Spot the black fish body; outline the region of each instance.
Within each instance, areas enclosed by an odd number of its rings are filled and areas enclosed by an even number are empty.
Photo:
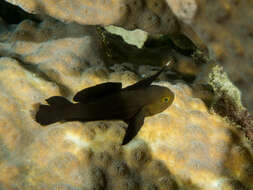
[[[91,102],[85,103],[81,103],[73,104],[72,107],[73,112],[69,114],[70,119],[79,119],[84,121],[105,120],[125,120],[130,118],[137,112],[139,108],[144,102],[137,102],[135,98],[134,98],[138,92],[134,91],[120,91],[120,92],[103,97]]]
[[[143,123],[146,116],[150,116],[161,112],[167,108],[172,102],[174,98],[174,95],[168,88],[149,84],[161,73],[161,69],[157,74],[143,80],[128,87],[121,89],[121,83],[104,83],[82,90],[75,95],[74,100],[78,103],[72,103],[65,98],[60,96],[53,96],[46,100],[49,105],[40,105],[39,110],[36,115],[36,121],[42,125],[46,125],[60,121],[76,121],[74,120],[83,121],[110,120],[123,120],[129,124],[123,143],[124,144],[128,143],[138,132]]]

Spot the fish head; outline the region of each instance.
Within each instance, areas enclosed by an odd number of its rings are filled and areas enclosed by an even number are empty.
[[[171,105],[174,99],[174,94],[169,88],[155,85],[151,85],[148,89],[147,87],[146,96],[148,102],[145,106],[147,116],[151,116],[164,111],[165,110]]]

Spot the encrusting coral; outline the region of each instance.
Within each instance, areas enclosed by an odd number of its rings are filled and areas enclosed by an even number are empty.
[[[193,89],[182,81],[173,84],[165,81],[158,82],[154,84],[169,87],[175,94],[175,99],[171,107],[163,112],[152,117],[146,118],[143,126],[136,138],[125,146],[121,146],[122,139],[127,125],[120,121],[76,122],[58,123],[44,128],[34,121],[34,116],[36,112],[36,104],[51,96],[62,95],[71,99],[76,91],[97,84],[108,81],[115,82],[122,82],[124,87],[140,80],[139,75],[149,76],[158,68],[149,66],[139,66],[135,73],[127,69],[122,65],[106,66],[98,48],[99,44],[95,27],[85,27],[74,24],[64,24],[59,22],[47,20],[39,24],[26,20],[16,26],[6,30],[2,36],[4,40],[0,39],[0,85],[1,89],[0,98],[1,105],[0,114],[0,189],[22,189],[26,190],[43,189],[88,189],[120,189],[124,190],[151,189],[167,190],[200,189],[210,190],[219,189],[228,190],[253,189],[252,162],[252,151],[243,133],[218,115],[211,114],[202,100],[194,96]],[[166,73],[163,78],[167,79]]]
[[[128,0],[106,1],[102,0],[92,1],[87,0],[79,1],[67,1],[29,0],[6,0],[9,2],[19,6],[30,13],[37,14],[45,15],[49,15],[63,21],[68,22],[75,22],[86,25],[101,25],[105,26],[110,25],[116,25],[121,26],[127,29],[135,29],[137,28],[142,29],[150,33],[155,33],[157,34],[162,33],[164,34],[169,33],[173,33],[179,30],[179,26],[175,17],[167,4],[165,0]]]
[[[211,103],[210,107],[214,109],[214,111],[224,117],[228,117],[229,120],[238,124],[252,143],[253,143],[253,117],[241,103],[241,93],[236,86],[232,84],[227,75],[221,66],[217,64],[210,60],[209,59],[209,63],[207,60],[206,64],[201,71],[201,73],[195,81],[195,85],[201,84],[204,85],[209,85],[213,91],[214,96],[212,98],[209,103]]]
[[[173,12],[182,22],[190,23],[193,29],[209,48],[210,52],[218,63],[223,66],[230,79],[239,89],[242,93],[242,101],[245,107],[253,114],[253,88],[252,84],[253,78],[253,68],[252,64],[253,46],[253,28],[251,23],[253,16],[253,1],[249,0],[242,1],[238,0],[219,0],[211,1],[205,0],[201,1],[193,0],[167,0],[167,1]]]

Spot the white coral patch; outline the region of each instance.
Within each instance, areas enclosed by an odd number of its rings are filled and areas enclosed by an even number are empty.
[[[89,147],[89,143],[83,140],[79,135],[69,132],[67,132],[65,136],[65,139],[69,141],[70,141],[78,146],[78,148],[84,148]]]

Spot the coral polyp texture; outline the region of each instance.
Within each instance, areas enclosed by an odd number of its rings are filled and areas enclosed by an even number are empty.
[[[194,97],[192,88],[183,82],[172,83],[161,81],[154,84],[170,88],[175,94],[175,99],[171,107],[159,114],[146,118],[144,124],[139,133],[128,145],[121,146],[127,124],[121,121],[72,122],[58,123],[45,127],[40,126],[34,119],[38,102],[45,102],[46,98],[56,95],[62,95],[70,99],[79,90],[104,82],[122,82],[124,86],[130,85],[141,79],[138,73],[148,76],[154,73],[151,66],[140,66],[136,73],[125,68],[131,68],[131,63],[126,67],[122,65],[107,66],[100,55],[98,39],[94,27],[86,27],[75,24],[64,24],[59,22],[47,20],[39,24],[26,20],[18,25],[4,28],[0,40],[0,85],[1,89],[0,98],[1,107],[0,112],[0,189],[14,190],[19,189],[27,190],[44,189],[50,190],[57,189],[84,190],[102,189],[119,190],[176,190],[195,189],[216,190],[244,190],[253,188],[252,149],[244,135],[234,126],[218,115],[209,112],[202,100]]]
[[[179,30],[179,27],[176,18],[173,14],[165,0],[111,0],[107,1],[101,0],[92,1],[88,0],[78,1],[70,1],[32,0],[7,0],[11,3],[19,6],[25,10],[31,13],[45,15],[49,15],[63,21],[68,22],[77,22],[81,24],[90,25],[116,25],[121,26],[128,29],[133,29],[137,28],[142,29],[150,33],[173,33]]]
[[[243,104],[248,108],[251,113],[253,113],[253,89],[252,85],[253,75],[252,57],[253,53],[253,28],[251,23],[253,16],[253,1],[249,0],[242,1],[238,0],[220,0],[210,1],[206,0],[202,1],[192,0],[167,0],[168,3],[175,15],[183,21],[190,23],[194,30],[201,38],[209,48],[212,55],[224,68],[230,78],[235,85],[238,86],[243,95],[242,98]]]

